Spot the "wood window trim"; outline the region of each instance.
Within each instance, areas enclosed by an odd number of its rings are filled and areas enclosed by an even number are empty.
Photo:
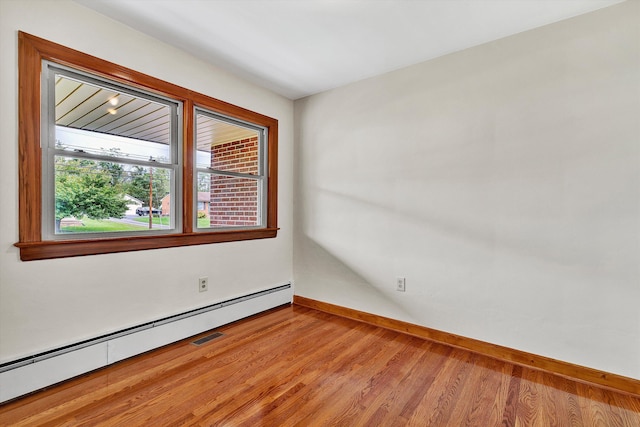
[[[277,148],[278,120],[198,93],[23,32],[19,32],[19,80],[19,241],[14,245],[20,249],[20,259],[26,261],[132,251],[268,238],[277,237]],[[41,131],[41,70],[43,59],[104,77],[154,93],[181,101],[184,107],[183,122],[183,185],[182,190],[183,228],[181,233],[157,236],[134,236],[80,240],[52,241],[42,241],[42,163],[40,137]],[[266,227],[258,229],[228,230],[195,233],[193,229],[193,189],[194,107],[202,107],[211,111],[263,126],[268,130],[268,178]]]

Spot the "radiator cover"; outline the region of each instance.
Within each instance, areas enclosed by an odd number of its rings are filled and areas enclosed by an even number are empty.
[[[140,325],[10,362],[0,365],[0,403],[6,401],[142,353],[192,336],[267,310],[272,308],[291,303],[293,295],[292,284],[288,284],[253,293]]]

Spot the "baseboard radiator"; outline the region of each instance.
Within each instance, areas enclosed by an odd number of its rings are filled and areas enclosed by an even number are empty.
[[[27,357],[0,365],[0,403],[10,400],[68,379],[145,352],[279,306],[291,303],[293,296],[293,286],[289,283],[284,285],[253,293],[180,314],[164,318],[91,339]]]

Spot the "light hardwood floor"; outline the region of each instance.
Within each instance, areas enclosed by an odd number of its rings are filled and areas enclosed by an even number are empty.
[[[464,426],[640,426],[640,397],[614,392],[406,335],[300,306],[287,306],[216,329],[225,335],[200,346],[191,343],[196,337],[167,346],[0,406],[0,425],[21,426],[41,425],[54,426],[180,426],[187,425],[216,426]]]

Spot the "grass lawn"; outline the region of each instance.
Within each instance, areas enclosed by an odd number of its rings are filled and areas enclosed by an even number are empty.
[[[153,224],[170,225],[170,218],[167,216],[160,217],[154,216],[153,219]],[[210,223],[208,218],[198,218],[197,226],[200,228],[209,228]],[[139,218],[134,218],[134,220],[148,225],[148,217],[137,217]]]
[[[85,226],[77,226],[61,227],[61,232],[71,232],[69,233],[78,232],[86,233],[97,232],[108,232],[129,231],[140,230],[141,227],[134,225],[115,222],[108,220],[95,220],[87,218],[83,218],[82,221]]]
[[[145,229],[146,224],[148,226],[149,217],[137,217],[132,219],[141,225],[127,224],[109,220],[95,220],[87,218],[82,219],[84,226],[73,226],[61,227],[61,232],[66,233],[83,233],[106,232],[133,231],[141,231]],[[153,216],[153,225],[170,225],[170,218],[166,216],[162,217],[157,217]],[[198,218],[198,228],[209,228],[209,220],[206,218]]]
[[[170,225],[170,218],[167,216],[160,217],[156,216],[153,216],[152,221],[153,224],[160,225]],[[139,222],[143,224],[147,224],[148,226],[149,221],[149,217],[147,216],[142,216],[144,217],[139,217],[133,218],[134,221]]]

